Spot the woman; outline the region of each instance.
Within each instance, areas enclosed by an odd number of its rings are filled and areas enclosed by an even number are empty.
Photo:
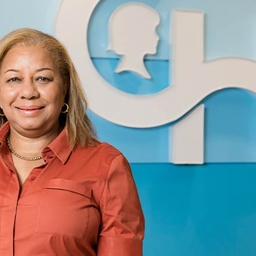
[[[51,255],[66,256],[142,256],[142,241],[144,233],[144,220],[139,199],[132,175],[127,161],[119,151],[108,144],[97,141],[91,124],[85,113],[87,103],[77,73],[67,52],[61,44],[54,38],[41,32],[31,29],[20,29],[10,33],[0,41],[0,114],[1,118],[0,140],[0,255],[9,256]]]

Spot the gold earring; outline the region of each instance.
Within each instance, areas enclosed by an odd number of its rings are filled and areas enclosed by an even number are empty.
[[[4,112],[3,112],[2,108],[0,108],[1,110],[0,115],[1,117],[5,116]],[[2,112],[2,113],[1,114],[1,112]]]
[[[65,102],[63,108],[65,105],[66,109],[61,111],[61,113],[68,113],[69,111],[69,105],[66,103]]]

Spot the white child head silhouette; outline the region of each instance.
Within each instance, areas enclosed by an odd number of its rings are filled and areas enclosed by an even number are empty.
[[[156,32],[156,27],[160,22],[160,18],[157,12],[149,6],[141,3],[127,3],[117,8],[111,16],[109,23],[110,46],[109,49],[122,56],[122,57],[115,72],[132,71],[146,78],[151,78],[144,64],[144,56],[147,54],[155,54],[159,38]]]

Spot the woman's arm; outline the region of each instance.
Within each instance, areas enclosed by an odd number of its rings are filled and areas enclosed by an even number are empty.
[[[102,219],[102,224],[99,238],[97,256],[142,256],[142,242],[144,235],[144,218],[139,198],[130,167],[126,159],[121,154],[114,158],[111,164],[103,193],[100,204]]]

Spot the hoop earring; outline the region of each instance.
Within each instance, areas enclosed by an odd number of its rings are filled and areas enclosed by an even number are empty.
[[[3,112],[2,108],[0,108],[1,109],[0,116],[0,117],[4,117],[5,115]]]
[[[65,102],[63,108],[66,107],[66,109],[61,111],[61,113],[68,113],[69,111],[69,105],[66,103]]]

